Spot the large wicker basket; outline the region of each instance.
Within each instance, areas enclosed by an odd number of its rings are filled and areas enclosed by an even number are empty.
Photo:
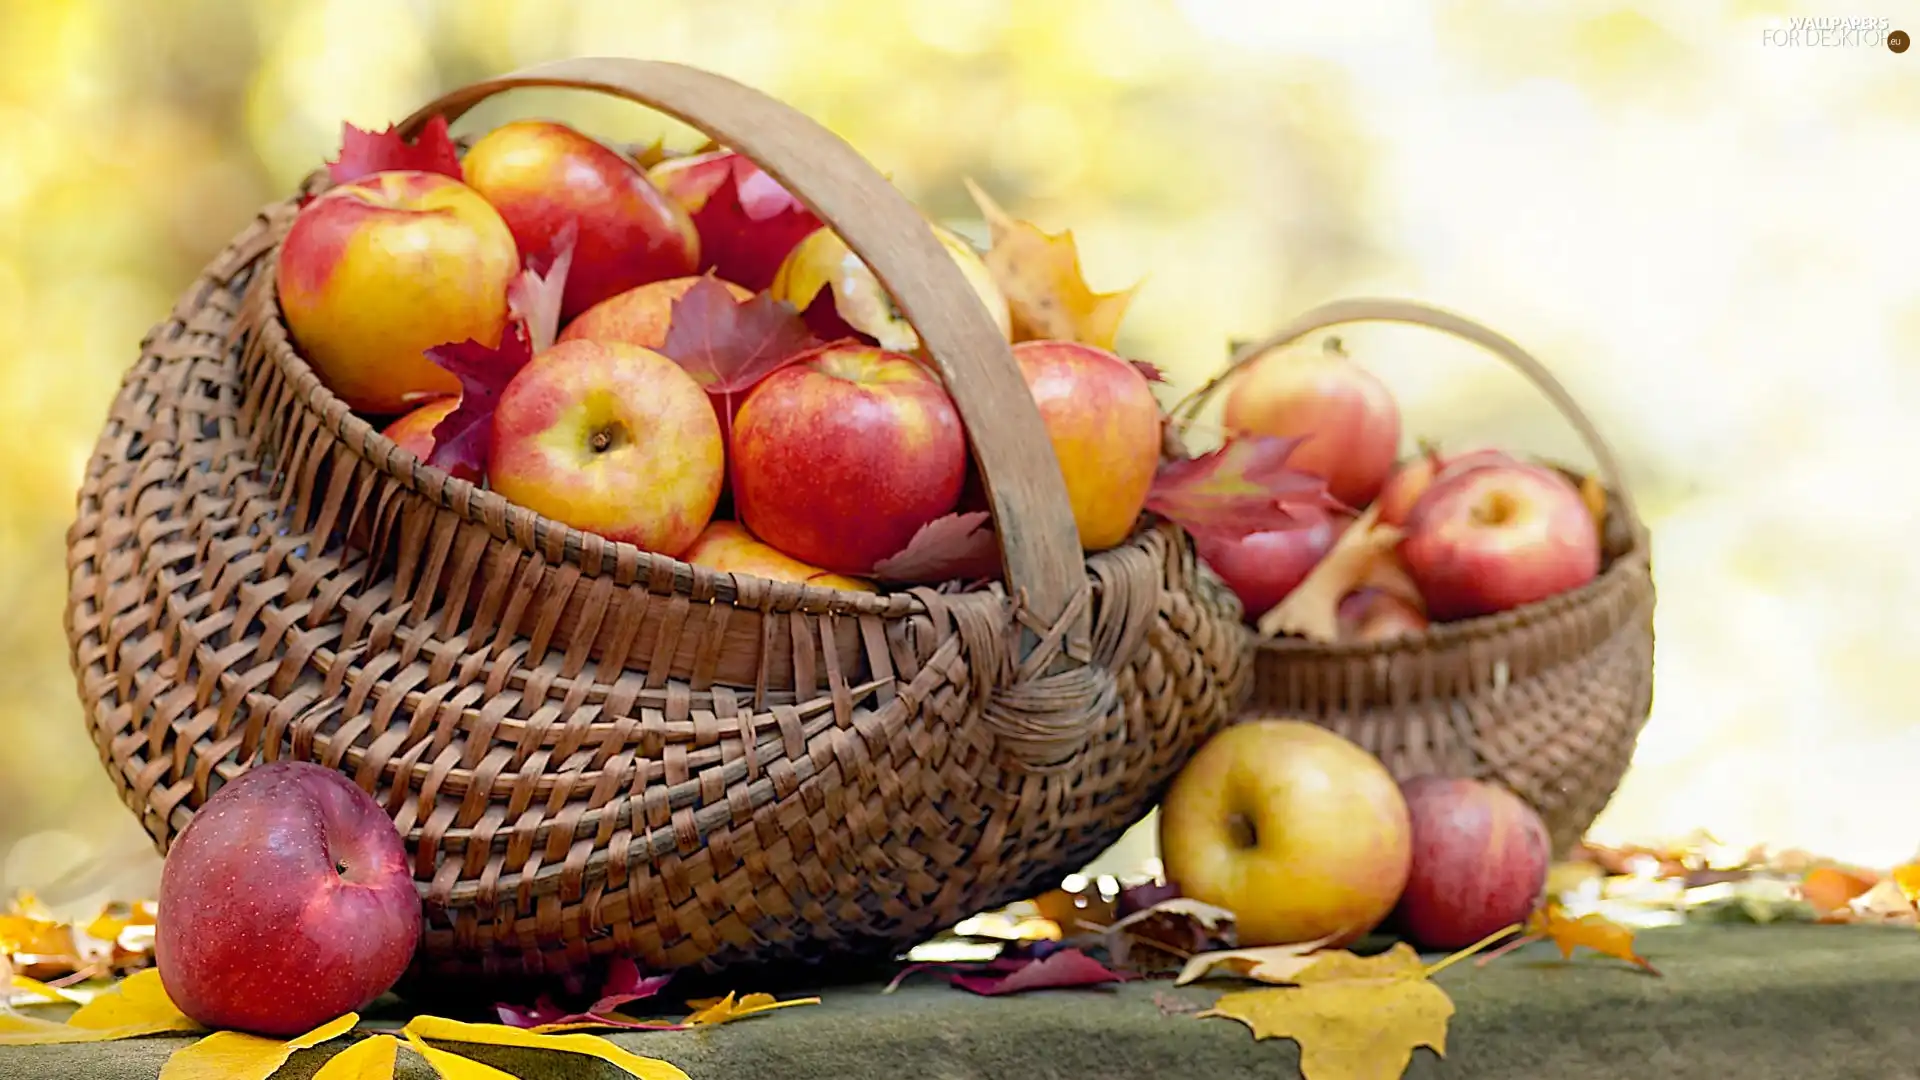
[[[1251,359],[1326,329],[1370,320],[1430,327],[1482,346],[1525,375],[1576,429],[1596,461],[1608,501],[1601,574],[1586,587],[1500,614],[1432,626],[1427,632],[1380,643],[1320,643],[1292,636],[1257,640],[1249,715],[1285,715],[1314,720],[1368,747],[1400,778],[1431,773],[1498,780],[1538,809],[1559,852],[1576,843],[1612,797],[1628,765],[1652,703],[1654,593],[1647,536],[1609,444],[1547,368],[1508,338],[1458,315],[1407,300],[1359,298],[1339,301],[1311,310],[1267,338],[1238,347],[1227,368],[1175,408],[1177,425],[1190,424],[1210,396]],[[1581,474],[1562,468],[1577,483]]]
[[[845,143],[794,110],[730,80],[675,64],[583,58],[536,67],[452,92],[403,123],[405,133],[514,87],[593,89],[657,108],[750,155],[845,236],[913,321],[963,413],[998,525],[1008,585],[859,594],[710,571],[565,527],[414,459],[349,411],[290,348],[272,288],[270,257],[297,204],[272,205],[207,270],[143,344],[89,465],[70,539],[68,635],[88,722],[108,772],[163,852],[212,792],[259,761],[295,757],[341,769],[388,807],[411,852],[428,919],[416,971],[422,977],[564,974],[616,953],[656,969],[882,954],[1050,884],[1090,859],[1148,811],[1195,746],[1230,721],[1245,693],[1250,660],[1236,601],[1198,571],[1186,537],[1149,520],[1121,547],[1089,557],[1080,551],[1058,467],[1007,344],[919,213]]]

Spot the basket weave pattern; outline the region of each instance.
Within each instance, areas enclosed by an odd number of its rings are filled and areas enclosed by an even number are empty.
[[[708,571],[560,526],[414,460],[336,400],[289,345],[271,289],[271,256],[296,204],[272,206],[217,259],[141,346],[90,462],[70,538],[67,632],[91,733],[121,794],[163,851],[215,789],[259,761],[292,757],[341,769],[386,806],[407,842],[428,915],[420,966],[431,975],[563,973],[607,955],[630,955],[652,969],[874,953],[901,947],[1076,870],[1149,810],[1193,748],[1235,715],[1251,672],[1237,601],[1200,571],[1184,534],[1150,523],[1119,548],[1088,557],[1056,618],[1040,618],[1017,565],[1008,586],[863,595]]]

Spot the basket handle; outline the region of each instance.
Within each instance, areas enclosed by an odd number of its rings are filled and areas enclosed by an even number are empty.
[[[436,113],[451,122],[491,96],[517,88],[545,87],[589,90],[623,98],[683,121],[751,159],[828,224],[869,267],[914,327],[964,420],[993,511],[1009,585],[1018,603],[1049,627],[1070,615],[1067,637],[1084,640],[1090,623],[1085,605],[1072,602],[1087,586],[1085,563],[1058,462],[1010,347],[959,268],[936,238],[926,218],[849,144],[798,110],[732,79],[682,64],[619,57],[585,57],[542,63],[451,91],[404,120],[399,129],[409,139]]]
[[[1227,367],[1175,405],[1169,414],[1182,431],[1193,421],[1202,406],[1234,373],[1262,354],[1293,343],[1317,331],[1356,322],[1394,322],[1436,329],[1481,346],[1520,372],[1546,397],[1572,426],[1595,459],[1604,482],[1618,499],[1637,542],[1645,532],[1615,453],[1572,396],[1541,362],[1504,335],[1461,315],[1411,300],[1363,297],[1338,300],[1311,309],[1267,337],[1236,347]]]

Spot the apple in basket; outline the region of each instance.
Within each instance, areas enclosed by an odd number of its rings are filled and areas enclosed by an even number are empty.
[[[1336,617],[1340,641],[1353,643],[1375,643],[1421,633],[1429,627],[1429,620],[1419,607],[1389,590],[1370,586],[1358,589],[1343,598],[1337,608]]]
[[[458,394],[430,400],[395,420],[384,429],[382,434],[422,461],[427,461],[435,445],[434,428],[460,404]],[[471,481],[478,480],[478,474],[462,465],[457,465],[451,470],[452,474]]]
[[[619,341],[657,350],[665,343],[674,304],[703,278],[696,276],[685,276],[642,285],[604,300],[582,313],[565,327],[557,340]],[[745,302],[754,296],[750,291],[722,278],[721,283],[736,302]]]
[[[1162,445],[1162,414],[1148,380],[1138,367],[1106,350],[1077,342],[1038,340],[1016,344],[1012,350],[1040,413],[1064,478],[1082,549],[1092,552],[1110,549],[1129,537],[1146,501],[1160,461]]]
[[[1329,553],[1351,520],[1325,514],[1308,525],[1288,529],[1254,532],[1240,537],[1204,535],[1194,536],[1196,553],[1240,599],[1247,622],[1256,622],[1289,595]]]
[[[822,224],[810,210],[750,159],[732,150],[722,149],[664,160],[649,171],[649,178],[688,212],[701,239],[702,267],[757,292],[769,288],[789,251]]]
[[[345,1013],[361,1010],[395,983],[411,961],[422,929],[422,910],[402,840],[382,807],[341,773],[313,763],[281,761],[255,767],[215,792],[174,843],[164,863],[159,891],[155,958],[162,984],[181,1012],[207,1026],[281,1037],[302,1033]]]
[[[297,213],[275,259],[279,306],[294,344],[325,385],[357,412],[385,416],[398,414],[427,399],[460,393],[459,380],[427,358],[425,351],[445,342],[471,339],[496,346],[507,323],[507,287],[522,264],[514,237],[495,208],[465,183],[436,173],[396,171],[376,173],[325,191]]]
[[[1438,478],[1485,464],[1515,463],[1516,459],[1503,450],[1485,448],[1447,455],[1434,448],[1430,448],[1396,468],[1377,497],[1378,521],[1383,525],[1402,526],[1415,503]]]
[[[1511,462],[1467,468],[1437,480],[1417,501],[1407,517],[1400,553],[1432,619],[1443,621],[1485,615],[1536,602],[1586,584],[1598,574],[1601,558],[1595,521],[1578,489],[1552,468]]]
[[[1412,869],[1393,919],[1397,929],[1424,948],[1450,951],[1466,947],[1510,925],[1524,922],[1542,898],[1549,872],[1550,842],[1543,821],[1527,803],[1505,788],[1477,780],[1422,775],[1402,784],[1412,823]]]
[[[811,330],[825,341],[863,334],[890,351],[913,352],[920,347],[918,335],[873,273],[834,230],[822,226],[795,246],[782,264],[769,290],[773,298],[785,301],[803,313]],[[967,241],[941,226],[928,224],[961,271],[1004,336],[1011,338],[1011,313],[1008,302],[987,265]]]
[[[496,206],[529,260],[552,260],[563,243],[562,234],[572,231],[574,247],[559,314],[563,322],[607,298],[646,283],[693,274],[699,263],[699,239],[685,211],[656,187],[635,161],[566,125],[550,121],[528,120],[505,124],[476,139],[462,161],[467,182]]]
[[[681,555],[684,562],[722,572],[752,575],[776,581],[798,583],[851,591],[876,592],[872,583],[860,579],[832,573],[799,561],[758,540],[744,526],[732,521],[718,520],[709,524],[692,546]]]
[[[1328,337],[1318,350],[1274,349],[1254,358],[1228,381],[1221,421],[1230,432],[1304,438],[1289,460],[1289,466],[1327,479],[1329,493],[1351,508],[1364,508],[1376,498],[1393,468],[1399,448],[1401,421],[1398,405],[1386,385],[1347,355],[1338,338]]]
[[[508,499],[569,525],[668,556],[677,556],[691,544],[712,518],[725,477],[724,446],[718,422],[705,391],[686,370],[665,355],[627,343],[578,341],[559,343],[532,358],[510,381],[498,399],[492,419],[492,450],[486,471],[490,486]]]
[[[1183,895],[1233,911],[1241,943],[1250,946],[1301,943],[1326,938],[1343,945],[1367,934],[1391,912],[1408,878],[1412,851],[1408,808],[1398,785],[1383,764],[1367,750],[1329,730],[1298,720],[1262,719],[1240,723],[1212,737],[1174,779],[1160,808],[1159,839],[1166,874]]]
[[[967,444],[959,413],[941,382],[913,357],[867,345],[849,343],[829,346],[768,376],[747,395],[733,422],[731,452],[733,494],[739,519],[757,537],[790,556],[836,573],[864,576],[880,561],[904,549],[921,527],[955,509],[967,470]]]

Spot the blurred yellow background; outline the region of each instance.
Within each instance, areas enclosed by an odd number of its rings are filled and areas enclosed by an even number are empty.
[[[1633,771],[1594,834],[1602,840],[1662,838],[1706,827],[1728,843],[1773,842],[1881,864],[1910,856],[1920,840],[1912,767],[1920,764],[1920,697],[1904,672],[1920,641],[1911,463],[1920,444],[1920,281],[1911,273],[1920,227],[1909,198],[1920,171],[1920,51],[1763,45],[1762,27],[1797,16],[1880,16],[1920,32],[1920,2],[1836,12],[1762,0],[1268,3],[1176,0],[456,0],[0,0],[0,888],[38,887],[49,901],[83,907],[107,895],[150,894],[159,861],[100,769],[81,720],[62,635],[64,532],[91,443],[142,335],[229,237],[336,148],[341,121],[382,128],[448,87],[546,58],[621,53],[701,64],[778,94],[849,138],[931,213],[980,236],[961,178],[972,175],[1019,215],[1076,233],[1093,286],[1111,290],[1145,277],[1122,343],[1190,386],[1218,367],[1230,338],[1258,335],[1310,305],[1345,294],[1398,293],[1454,308],[1499,328],[1546,358],[1617,446],[1654,533],[1659,598],[1657,702]],[[1543,400],[1489,357],[1415,329],[1350,332],[1351,350],[1399,391],[1410,436],[1507,443],[1585,465],[1588,458]],[[528,114],[571,120],[604,137],[695,144],[696,135],[623,103],[531,91],[493,102],[456,131]],[[1139,833],[1104,863],[1123,867],[1151,849]]]

